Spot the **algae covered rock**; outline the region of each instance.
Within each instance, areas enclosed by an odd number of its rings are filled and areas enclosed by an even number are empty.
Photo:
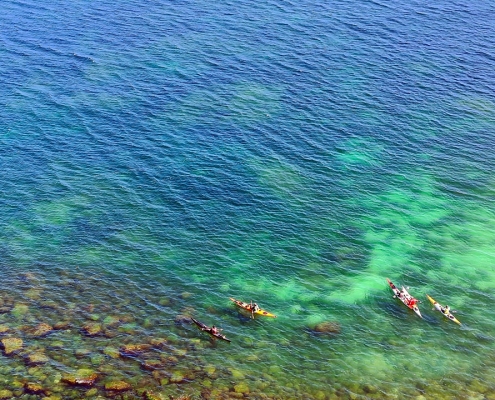
[[[10,329],[7,325],[3,324],[1,324],[0,327],[0,335],[7,333]]]
[[[142,353],[151,349],[153,347],[149,344],[130,344],[128,345],[122,346],[119,351],[122,356],[136,356]]]
[[[62,381],[68,384],[78,386],[83,386],[90,387],[94,385],[98,377],[97,373],[89,369],[78,369],[75,373],[66,375],[62,377]]]
[[[47,335],[53,331],[53,327],[50,325],[46,323],[39,323],[37,326],[29,330],[28,331],[29,334],[36,337],[42,337]]]
[[[4,400],[13,398],[14,397],[14,393],[12,391],[5,389],[4,390],[0,390],[0,400]]]
[[[315,325],[312,329],[313,332],[321,334],[338,334],[341,332],[341,328],[339,323],[332,321],[325,321]]]
[[[23,348],[23,343],[22,339],[18,338],[2,338],[1,341],[4,351],[6,355],[12,355],[18,351]]]
[[[105,355],[111,358],[116,359],[120,357],[120,353],[119,349],[115,348],[116,347],[106,346],[102,351]]]
[[[124,381],[110,381],[112,382],[107,382],[104,387],[105,387],[105,390],[110,391],[118,392],[130,390],[132,388],[130,384]]]
[[[146,360],[141,363],[141,367],[146,370],[151,371],[155,370],[156,369],[161,368],[163,367],[163,363],[161,360],[155,359],[149,359],[147,360]]]
[[[90,322],[85,325],[84,325],[81,330],[84,335],[89,336],[96,336],[101,334],[102,332],[102,325],[99,323],[94,322]]]
[[[169,380],[172,383],[180,383],[184,382],[186,378],[186,374],[184,372],[180,371],[175,371],[172,375]]]
[[[74,352],[75,357],[79,359],[90,356],[91,354],[91,350],[84,348],[78,348],[80,349],[75,349]]]
[[[240,382],[240,383],[234,386],[234,390],[236,394],[237,393],[245,394],[249,393],[249,388],[246,382]]]
[[[53,329],[58,330],[64,330],[69,329],[71,325],[69,321],[58,321],[60,322],[56,322],[53,326]]]
[[[30,366],[35,366],[40,365],[46,363],[50,360],[42,351],[34,351],[36,352],[32,352],[25,355],[25,359],[26,363]]]
[[[108,316],[102,321],[103,325],[107,328],[114,327],[120,324],[121,322],[120,318],[115,316]]]
[[[40,395],[42,394],[46,394],[47,392],[47,390],[40,384],[39,383],[27,382],[24,387],[26,392],[28,393]]]
[[[29,311],[29,307],[27,304],[19,303],[18,302],[11,310],[11,314],[16,318],[20,318],[26,315]]]
[[[143,399],[146,400],[162,400],[162,398],[156,394],[150,391],[144,391],[143,394]]]

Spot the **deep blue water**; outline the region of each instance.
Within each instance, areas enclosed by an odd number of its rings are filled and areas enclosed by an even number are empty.
[[[40,2],[4,0],[0,20],[0,268],[5,272],[0,294],[17,304],[30,304],[29,314],[19,317],[12,311],[0,314],[0,323],[8,324],[11,336],[24,336],[22,326],[56,318],[39,304],[51,300],[74,312],[73,326],[113,314],[132,315],[134,332],[122,328],[117,336],[82,343],[97,355],[103,347],[161,336],[174,336],[178,346],[199,346],[178,364],[183,370],[203,362],[225,372],[193,377],[187,384],[166,383],[123,360],[92,360],[88,365],[111,379],[112,374],[164,395],[211,390],[213,398],[225,392],[243,392],[236,384],[248,385],[252,398],[348,398],[353,393],[362,398],[449,398],[495,392],[493,346],[493,290],[495,286],[494,215],[495,123],[495,7],[491,2],[319,1],[241,3],[225,1],[123,1],[107,3],[80,0]],[[0,357],[0,370],[7,376],[25,376],[63,394],[64,386],[45,377],[85,363],[74,358],[74,351],[82,345],[79,330],[32,341],[31,346],[50,348],[56,339],[65,343],[63,358],[29,371],[20,358]],[[423,305],[424,322],[392,298],[384,278],[412,287],[410,292],[426,302],[425,293],[458,310],[461,329]],[[173,323],[183,313],[220,325],[233,341],[231,347],[203,345],[207,339],[188,325]],[[253,300],[279,316],[276,320],[244,320],[229,303],[228,297]],[[338,335],[315,335],[311,330],[324,320],[340,324]],[[1,388],[16,390],[16,379],[7,377]],[[90,303],[96,306],[93,316],[78,312]],[[79,291],[70,289],[69,277],[81,285]],[[77,398],[76,392],[66,392],[64,398]],[[28,272],[28,285],[18,284]]]

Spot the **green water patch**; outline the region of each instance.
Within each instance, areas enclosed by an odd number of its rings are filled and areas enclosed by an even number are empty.
[[[64,226],[70,224],[77,216],[82,214],[90,205],[90,198],[83,196],[73,196],[59,199],[52,201],[46,201],[36,204],[33,210],[36,220],[36,224],[43,226],[55,226],[59,229]]]
[[[369,138],[362,138],[351,138],[340,144],[338,144],[336,148],[337,152],[336,159],[344,165],[347,166],[358,165],[373,167],[379,166],[381,157],[384,147],[376,141]]]
[[[338,291],[332,296],[351,303],[365,300],[367,296],[379,290],[383,285],[384,278],[388,277],[394,280],[394,276],[401,277],[404,273],[420,275],[422,271],[421,258],[421,251],[428,246],[428,232],[448,216],[447,200],[435,190],[434,181],[427,177],[415,178],[413,187],[407,189],[398,187],[384,192],[378,196],[357,198],[353,202],[359,207],[364,209],[366,213],[365,217],[353,222],[356,227],[363,232],[363,239],[368,249],[368,264],[360,275],[347,277],[347,289],[343,291]]]

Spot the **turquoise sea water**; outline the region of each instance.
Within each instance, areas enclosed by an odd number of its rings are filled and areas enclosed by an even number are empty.
[[[45,396],[63,399],[115,397],[104,384],[123,380],[133,387],[120,398],[142,398],[144,390],[162,399],[186,394],[193,398],[310,399],[495,399],[495,315],[493,308],[495,281],[495,53],[494,6],[488,1],[427,3],[418,1],[263,1],[257,3],[123,0],[106,4],[93,1],[3,1],[0,16],[0,316],[1,338],[22,338],[24,347],[15,356],[0,356],[0,388],[23,400]],[[386,277],[420,299],[423,321],[392,297]],[[229,297],[256,302],[279,318],[252,320],[231,306]],[[214,342],[187,321],[189,316],[222,327],[232,343]],[[449,322],[427,304],[426,293],[457,311],[462,327]],[[93,388],[68,385],[66,377],[82,368],[99,375]],[[60,327],[46,336],[36,336],[31,330],[41,322]],[[340,327],[340,332],[327,335],[313,332],[324,321]],[[131,357],[118,352],[125,345],[152,345]],[[33,365],[27,357],[34,352],[46,355],[45,363]],[[94,337],[83,333],[88,323],[102,328]],[[28,382],[40,384],[44,392],[31,390]]]

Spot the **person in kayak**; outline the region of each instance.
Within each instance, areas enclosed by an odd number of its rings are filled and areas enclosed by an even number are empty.
[[[417,299],[410,297],[412,298],[408,299],[408,305],[409,307],[413,307],[417,305],[418,301]]]
[[[251,310],[252,312],[256,312],[260,310],[260,307],[256,304],[258,303],[253,303],[252,307],[251,305]]]
[[[450,313],[450,308],[447,304],[444,308],[443,306],[442,313],[448,316]]]
[[[210,328],[212,329],[210,330],[212,334],[216,335],[220,333],[220,331],[224,330],[223,329],[219,329],[215,326],[214,325]]]

